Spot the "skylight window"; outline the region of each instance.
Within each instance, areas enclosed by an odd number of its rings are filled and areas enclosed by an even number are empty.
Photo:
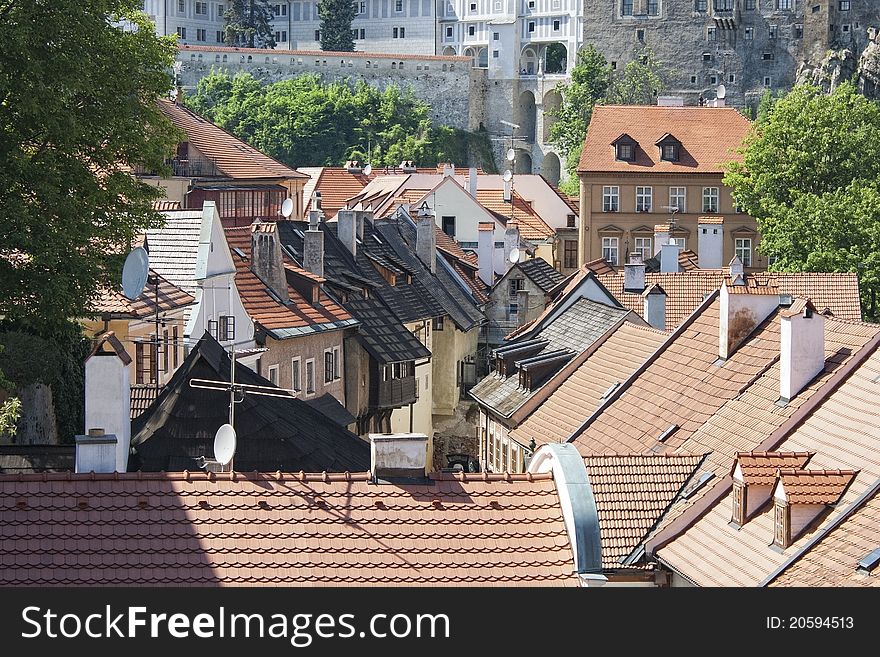
[[[620,385],[620,382],[616,382],[610,386],[602,395],[601,399],[607,399],[610,395],[614,393]]]
[[[233,247],[233,251],[236,255],[240,257],[242,261],[246,261],[249,259],[246,255],[241,249],[237,247]]]
[[[858,571],[866,573],[869,573],[875,569],[880,562],[880,547],[878,547],[861,559],[858,564]]]
[[[672,424],[660,434],[657,438],[658,442],[664,442],[673,434],[679,429],[679,425],[676,424]]]
[[[702,473],[698,479],[681,494],[681,499],[688,499],[705,486],[710,481],[715,477],[715,473],[708,471]]]

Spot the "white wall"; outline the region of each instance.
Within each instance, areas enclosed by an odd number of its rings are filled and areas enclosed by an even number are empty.
[[[85,431],[96,428],[103,428],[105,434],[113,434],[117,437],[115,462],[117,472],[126,472],[131,431],[130,404],[130,380],[129,367],[115,354],[92,355],[85,363]]]

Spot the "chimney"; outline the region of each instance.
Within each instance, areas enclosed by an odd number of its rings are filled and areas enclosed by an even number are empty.
[[[468,184],[468,190],[470,195],[475,199],[477,195],[477,184],[478,176],[476,167],[469,167]]]
[[[415,173],[417,169],[413,161],[409,160],[405,160],[400,163],[399,168],[405,173]]]
[[[94,470],[98,472],[127,471],[131,432],[130,395],[130,384],[131,376],[129,370],[132,359],[112,331],[103,335],[85,362],[85,430],[90,433],[94,427],[101,427],[101,435],[107,429],[113,434],[112,439],[113,444],[110,469]],[[79,445],[77,445],[77,462],[79,462]]]
[[[287,281],[284,269],[280,241],[277,232],[277,226],[274,222],[266,223],[255,221],[252,226],[251,269],[282,303],[289,303],[289,297]]]
[[[416,254],[422,262],[432,273],[436,273],[436,239],[435,216],[434,211],[428,206],[427,202],[423,202],[418,211],[416,226]]]
[[[643,262],[641,252],[630,253],[629,262],[624,265],[624,291],[640,293],[645,289],[645,265]]]
[[[451,163],[445,163],[443,170],[443,177],[453,177],[455,174],[455,166]]]
[[[732,281],[740,281],[733,284],[745,284],[744,277],[744,267],[742,261],[736,256],[729,262],[729,276]]]
[[[116,471],[125,471],[117,469],[117,436],[105,434],[104,428],[90,428],[87,435],[80,435],[75,437],[76,444],[75,451],[75,473],[110,473]]]
[[[780,401],[787,402],[793,398],[823,370],[825,365],[824,327],[825,317],[817,311],[809,299],[798,299],[791,307],[781,313],[780,366]]]
[[[371,445],[371,472],[374,479],[407,478],[426,478],[428,438],[425,434],[411,433],[400,433],[398,434],[368,434]]]
[[[486,285],[491,286],[494,284],[494,234],[495,226],[494,222],[479,222],[478,231],[478,255],[479,277]]]
[[[698,217],[698,250],[699,268],[704,269],[719,269],[723,267],[722,259],[723,255],[723,217]]]
[[[348,172],[352,174],[358,174],[362,173],[363,169],[361,162],[356,160],[351,160],[346,162],[345,167]]]
[[[322,215],[321,211],[312,209],[309,213],[309,228],[304,233],[303,258],[304,269],[319,277],[323,277],[324,247],[324,233],[319,229],[319,225]]]
[[[778,287],[768,286],[746,285],[742,277],[737,277],[740,283],[726,281],[722,284],[720,296],[719,331],[719,357],[726,360],[760,323],[766,319],[779,305]]]
[[[503,202],[511,202],[512,192],[512,180],[505,180],[503,190]]]
[[[518,249],[520,242],[518,226],[518,222],[514,219],[508,220],[505,232],[504,245],[504,257],[506,270],[509,270],[513,263],[510,260],[511,253],[515,248]]]
[[[355,256],[357,251],[357,245],[356,241],[357,235],[357,218],[354,210],[347,209],[343,209],[338,212],[337,219],[337,234],[339,239],[352,255]]]
[[[660,255],[662,246],[668,244],[670,235],[670,229],[668,224],[659,224],[654,226],[654,256]]]
[[[684,98],[680,96],[671,96],[668,95],[664,96],[657,96],[657,105],[667,107],[679,107],[684,106]]]
[[[680,246],[674,242],[670,242],[661,246],[661,267],[660,269],[661,273],[676,273],[680,271],[679,260]]]
[[[660,330],[666,330],[666,305],[667,295],[661,286],[657,284],[653,284],[642,293],[644,301],[643,317],[651,326]]]

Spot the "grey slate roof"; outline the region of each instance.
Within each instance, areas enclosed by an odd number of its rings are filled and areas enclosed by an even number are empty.
[[[162,213],[165,217],[164,227],[146,230],[146,235],[150,267],[167,280],[194,297],[197,286],[195,279],[199,247],[202,218],[202,210],[171,211]],[[193,304],[184,309],[184,324],[188,323]]]
[[[306,404],[317,410],[332,421],[341,426],[346,426],[355,422],[356,418],[330,393],[326,393],[318,397],[305,400]]]
[[[418,360],[430,356],[431,352],[395,318],[379,299],[362,299],[352,299],[343,306],[357,318],[360,323],[357,339],[368,352],[381,364]]]
[[[531,362],[542,355],[555,360],[547,376],[530,390],[519,387],[519,370],[505,377],[492,372],[475,385],[469,394],[483,405],[502,417],[509,417],[539,391],[541,387],[571,359],[588,348],[631,312],[626,309],[608,306],[582,297],[557,317],[537,334],[529,336],[529,341],[543,340],[547,342],[539,351],[529,353],[527,357]],[[571,358],[559,357],[560,350],[570,352]],[[521,340],[504,345],[499,349],[526,342]]]
[[[549,291],[565,277],[542,258],[536,257],[517,264],[521,272],[535,283],[539,288],[545,292]]]

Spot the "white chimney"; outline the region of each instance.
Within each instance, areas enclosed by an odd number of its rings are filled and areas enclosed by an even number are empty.
[[[739,279],[744,282],[744,267],[742,262],[738,256],[734,256],[734,257],[729,263],[729,275],[732,280]]]
[[[405,160],[400,163],[399,169],[406,173],[413,173],[417,171],[417,169],[413,161],[409,160]]]
[[[508,180],[505,180],[503,190],[503,202],[511,202],[512,192],[512,181]]]
[[[723,218],[707,216],[698,218],[698,250],[699,268],[704,269],[719,269],[723,267]]]
[[[277,225],[272,222],[266,223],[255,221],[252,225],[251,269],[272,292],[284,303],[289,302],[289,295],[280,242],[277,232]]]
[[[436,238],[435,215],[434,211],[428,206],[427,202],[423,202],[418,211],[416,226],[416,254],[422,262],[432,273],[436,273]]]
[[[661,273],[675,273],[680,271],[679,263],[680,245],[674,242],[670,242],[661,246],[661,267],[660,269]]]
[[[304,233],[303,256],[303,264],[305,269],[319,277],[323,277],[324,251],[324,234],[319,228],[320,221],[323,216],[321,210],[311,210],[309,213],[309,228]]]
[[[684,106],[684,98],[680,96],[657,96],[657,105],[667,107],[677,107]]]
[[[790,401],[824,369],[825,361],[824,329],[825,317],[819,313],[808,299],[797,299],[791,307],[781,313],[780,368],[780,399],[786,402]]]
[[[726,360],[734,351],[752,332],[764,320],[778,307],[779,301],[778,288],[771,286],[751,286],[743,284],[730,285],[726,280],[722,285],[720,294],[719,339],[719,357]]]
[[[348,172],[354,174],[360,174],[363,170],[363,166],[361,162],[356,160],[346,161],[345,167]]]
[[[644,319],[653,327],[662,330],[666,330],[666,303],[667,295],[661,286],[657,284],[653,284],[646,290],[642,293],[644,306]]]
[[[520,241],[518,226],[518,222],[514,219],[508,220],[505,232],[504,249],[505,269],[508,271],[513,264],[510,259],[513,249],[519,249]]]
[[[477,184],[478,176],[476,167],[469,167],[468,184],[468,190],[470,195],[475,199],[477,195]]]
[[[347,209],[343,209],[338,212],[337,219],[337,234],[339,239],[346,248],[352,255],[356,255],[357,249],[357,218],[354,210]]]
[[[455,166],[451,163],[445,163],[443,170],[443,177],[453,177],[455,174]]]
[[[398,434],[368,434],[371,445],[371,472],[373,477],[377,479],[400,478],[424,478],[427,474],[427,460],[428,438],[425,434],[411,433],[402,433]]]
[[[629,262],[624,265],[624,291],[641,293],[645,287],[645,265],[642,259],[642,255],[640,252],[630,253]]]
[[[670,235],[668,224],[660,224],[654,226],[654,255],[656,256],[660,255],[662,246],[668,244]]]
[[[494,234],[495,226],[494,222],[479,222],[478,231],[478,255],[479,277],[485,284],[490,286],[494,284]]]
[[[90,428],[87,435],[80,435],[75,437],[76,444],[75,453],[75,473],[87,473],[91,472],[100,473],[122,472],[126,470],[119,470],[117,466],[118,441],[116,435],[106,435],[103,428]]]
[[[108,431],[113,434],[113,452],[112,465],[107,469],[100,472],[127,471],[128,456],[130,447],[131,425],[130,405],[131,401],[130,384],[131,376],[129,370],[132,359],[112,331],[103,335],[85,362],[85,428],[87,433],[97,427],[101,427],[101,433]]]

